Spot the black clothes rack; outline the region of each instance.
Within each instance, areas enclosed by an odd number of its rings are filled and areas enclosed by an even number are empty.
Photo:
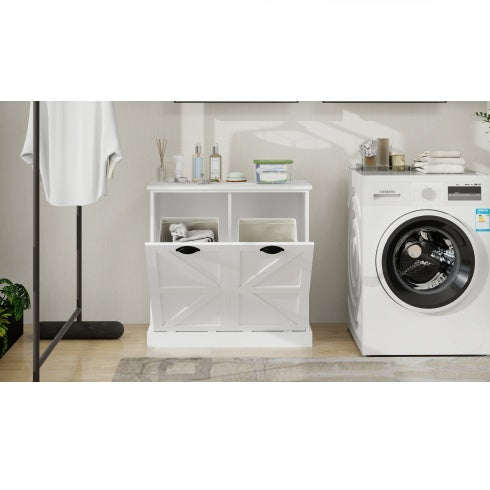
[[[40,382],[40,368],[61,339],[117,339],[124,333],[124,326],[118,321],[82,321],[82,206],[77,206],[76,234],[77,262],[76,308],[70,317],[66,322],[39,322],[40,294],[39,280],[40,274],[40,209],[39,205],[40,157],[39,151],[40,145],[40,104],[37,100],[33,105],[33,296],[32,300],[33,314],[33,381]],[[52,339],[44,352],[40,353],[40,339]]]

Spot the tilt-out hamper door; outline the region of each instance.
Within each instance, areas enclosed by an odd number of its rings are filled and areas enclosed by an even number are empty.
[[[230,271],[230,290],[231,296],[230,319],[233,329],[240,331],[302,331],[309,330],[309,295],[314,243],[293,243],[289,242],[273,243],[257,242],[255,243],[240,243],[233,247],[230,254],[233,267]]]
[[[145,243],[150,292],[150,301],[153,329],[155,331],[194,332],[227,330],[229,307],[229,292],[228,288],[229,278],[229,256],[227,248],[215,243],[186,243],[181,244],[169,243]]]

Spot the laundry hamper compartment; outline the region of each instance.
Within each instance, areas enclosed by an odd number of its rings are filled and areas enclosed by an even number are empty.
[[[200,230],[212,230],[214,234],[214,240],[215,242],[219,241],[219,221],[217,217],[206,218],[196,217],[163,217],[160,221],[160,242],[173,242],[173,238],[170,232],[169,228],[171,224],[184,224],[189,231]]]
[[[297,232],[296,219],[292,218],[241,218],[239,221],[239,242],[297,242]]]
[[[314,243],[304,242],[259,242],[241,243],[237,242],[205,243],[145,243],[149,282],[153,332],[296,332],[309,330],[309,293]]]

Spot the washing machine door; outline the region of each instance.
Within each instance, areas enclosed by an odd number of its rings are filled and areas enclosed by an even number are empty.
[[[460,301],[470,288],[476,266],[475,245],[470,233],[463,223],[446,213],[432,210],[421,210],[404,215],[393,223],[382,236],[377,249],[376,264],[378,277],[387,294],[398,303],[408,308],[421,311],[432,312],[450,308]]]

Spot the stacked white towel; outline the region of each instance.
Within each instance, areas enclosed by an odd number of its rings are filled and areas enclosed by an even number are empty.
[[[176,224],[170,224],[169,229],[170,233],[174,242],[214,242],[214,232],[211,230],[188,230],[185,224],[181,223]]]
[[[465,167],[465,160],[461,158],[461,154],[459,151],[449,150],[438,150],[430,151],[428,150],[417,156],[414,162],[414,169],[422,173],[464,173]]]

